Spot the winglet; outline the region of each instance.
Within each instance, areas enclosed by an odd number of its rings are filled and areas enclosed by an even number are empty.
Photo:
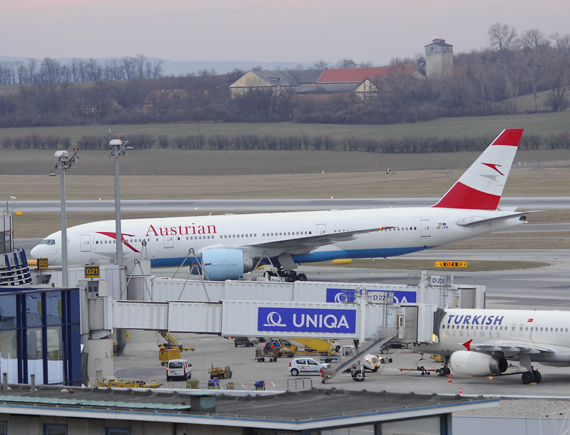
[[[448,208],[469,209],[496,210],[509,174],[515,155],[523,133],[523,129],[505,129],[478,158],[434,207]]]
[[[462,344],[467,350],[468,351],[472,350],[471,349],[471,344],[473,340],[472,339]]]

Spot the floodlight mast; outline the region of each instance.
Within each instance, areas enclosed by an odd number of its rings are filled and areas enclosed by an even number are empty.
[[[113,139],[109,141],[109,146],[111,147],[111,151],[109,152],[108,157],[114,157],[115,190],[115,209],[116,231],[116,265],[122,265],[123,261],[123,253],[122,246],[123,240],[121,224],[120,199],[120,189],[119,166],[119,156],[126,155],[126,150],[132,149],[132,147],[128,146],[128,140],[123,142],[121,137],[120,139]]]
[[[58,170],[60,174],[61,204],[61,234],[62,256],[62,287],[68,287],[68,271],[67,238],[66,205],[65,180],[65,176],[66,170],[79,161],[78,153],[78,149],[74,149],[75,153],[70,157],[68,151],[64,150],[60,150],[55,152],[54,156],[58,158],[57,162],[51,167],[49,175],[56,177]]]

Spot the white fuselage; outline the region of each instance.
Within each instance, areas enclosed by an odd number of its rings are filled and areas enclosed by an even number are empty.
[[[344,258],[366,258],[395,256],[443,245],[485,234],[521,223],[517,217],[493,221],[477,226],[460,226],[457,222],[505,216],[509,212],[425,207],[421,208],[405,208],[250,214],[122,220],[123,254],[126,261],[149,259],[153,267],[160,266],[179,266],[185,258],[199,256],[204,250],[222,248],[241,249],[253,258],[274,257],[289,253],[296,264]],[[68,263],[73,264],[85,264],[97,258],[112,259],[116,254],[115,235],[115,221],[109,220],[80,225],[68,229]],[[49,264],[61,264],[61,233],[56,231],[30,252],[34,258],[48,258]],[[302,239],[316,235],[368,229],[380,229],[362,234],[356,234],[345,240],[316,247],[303,244]],[[281,241],[290,243],[286,246],[282,247],[260,245]],[[299,239],[299,243],[291,243],[293,239]]]
[[[439,342],[429,345],[420,345],[417,349],[423,352],[448,356],[455,352],[467,350],[485,352],[503,353],[505,358],[512,358],[517,359],[520,353],[528,353],[531,361],[554,366],[570,366],[570,312],[557,311],[511,310],[465,309],[448,309],[440,324],[438,338]],[[464,345],[471,340],[468,348]]]

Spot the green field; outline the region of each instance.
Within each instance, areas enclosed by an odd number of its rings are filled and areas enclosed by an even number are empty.
[[[244,134],[287,136],[304,135],[312,136],[327,135],[335,138],[354,137],[365,139],[377,139],[415,137],[471,137],[485,135],[497,136],[504,128],[524,128],[527,134],[546,135],[568,131],[570,123],[570,111],[559,113],[547,113],[455,118],[444,118],[432,121],[409,124],[379,125],[300,124],[296,123],[198,123],[119,125],[95,125],[60,127],[14,128],[0,129],[0,142],[6,137],[21,137],[34,133],[45,135],[51,134],[69,138],[75,141],[86,135],[106,136],[110,127],[114,135],[128,137],[129,134],[146,133],[155,136],[162,134],[170,136],[201,135],[207,136],[218,135],[227,135],[232,136]]]

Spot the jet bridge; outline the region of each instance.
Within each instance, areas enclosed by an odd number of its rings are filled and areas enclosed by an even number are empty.
[[[297,282],[287,283],[240,281],[211,282],[155,277],[144,275],[128,278],[127,293],[129,300],[116,300],[107,295],[120,293],[107,290],[96,292],[96,281],[81,281],[89,290],[90,319],[94,317],[100,320],[89,322],[96,330],[91,329],[96,336],[103,336],[117,329],[152,330],[214,334],[226,336],[255,336],[274,335],[284,337],[314,337],[332,339],[350,338],[363,342],[381,330],[398,329],[397,339],[401,341],[423,343],[431,342],[434,329],[433,322],[434,312],[446,306],[461,307],[464,301],[469,308],[484,306],[484,286],[454,286],[450,277],[424,275],[409,276],[410,285],[391,285],[372,283]]]
[[[100,279],[85,279],[83,267],[70,269],[70,285],[76,285],[84,289],[83,308],[83,331],[93,338],[102,338],[120,329],[207,333],[228,336],[254,336],[275,335],[286,337],[350,338],[364,341],[381,330],[397,328],[399,340],[418,342],[431,342],[433,331],[433,316],[437,309],[447,307],[484,308],[484,286],[453,285],[452,277],[441,275],[409,275],[407,285],[391,285],[375,283],[303,282],[286,283],[262,281],[231,281],[219,282],[155,277],[150,274],[150,267],[142,263],[130,265],[127,270],[113,265],[100,265]],[[57,273],[51,270],[52,275],[57,282]]]

